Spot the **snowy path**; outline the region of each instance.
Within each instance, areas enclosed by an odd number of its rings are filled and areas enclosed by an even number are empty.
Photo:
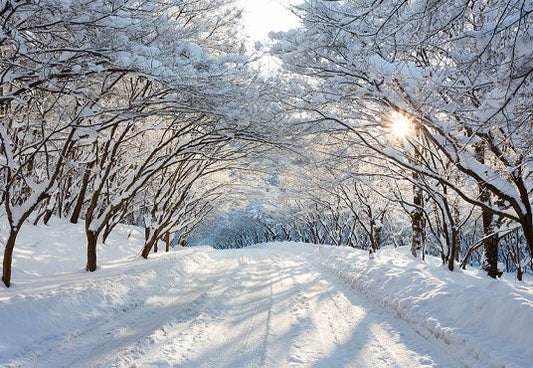
[[[452,367],[460,365],[445,356],[440,349],[418,335],[404,322],[391,317],[334,276],[323,273],[303,255],[278,249],[247,249],[212,253],[213,261],[191,272],[189,280],[181,279],[162,293],[148,298],[145,303],[111,316],[79,333],[48,343],[46,348],[11,362],[12,366],[65,367],[340,367],[409,367],[432,366]]]

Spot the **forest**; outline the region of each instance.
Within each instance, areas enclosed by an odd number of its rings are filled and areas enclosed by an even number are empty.
[[[1,0],[0,5],[0,204],[7,235],[1,239],[3,251],[3,283],[9,288],[20,229],[47,223],[53,216],[83,225],[86,238],[86,271],[98,270],[97,243],[106,241],[120,223],[144,228],[144,246],[130,251],[146,258],[161,244],[180,247],[206,243],[222,249],[237,248],[268,241],[292,241],[367,249],[371,259],[382,246],[409,247],[412,257],[438,256],[449,271],[467,267],[480,268],[493,279],[512,271],[518,280],[533,272],[533,1],[525,0],[304,1],[290,10],[301,20],[297,29],[271,33],[269,43],[250,45],[243,34],[242,10],[234,0]]]

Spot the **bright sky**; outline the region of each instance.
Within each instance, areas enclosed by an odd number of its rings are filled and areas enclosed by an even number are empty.
[[[244,7],[243,20],[247,31],[252,41],[263,41],[268,40],[268,33],[271,31],[284,31],[296,27],[298,23],[298,18],[287,9],[292,4],[296,4],[301,3],[301,0],[240,0]]]

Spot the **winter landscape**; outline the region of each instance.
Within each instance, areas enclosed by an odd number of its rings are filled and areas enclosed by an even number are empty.
[[[2,252],[0,295],[0,367],[484,367],[529,368],[533,364],[533,0],[415,0],[409,1],[311,0],[0,0],[0,248]]]

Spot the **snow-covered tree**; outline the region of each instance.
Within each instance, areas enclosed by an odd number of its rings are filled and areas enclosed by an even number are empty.
[[[100,235],[107,236],[115,224],[131,214],[140,194],[154,177],[169,182],[165,174],[189,159],[194,165],[228,159],[227,149],[239,157],[244,156],[256,137],[251,131],[256,121],[248,116],[256,91],[249,89],[254,73],[248,69],[237,38],[226,37],[235,33],[240,12],[231,0],[141,1],[124,0],[92,1],[7,1],[1,3],[2,30],[0,36],[1,67],[0,96],[2,124],[0,128],[2,158],[0,172],[3,187],[1,201],[7,212],[11,231],[4,254],[3,281],[9,287],[12,255],[18,230],[34,211],[48,214],[59,207],[59,213],[70,212],[72,223],[84,218],[88,242],[87,271],[96,270],[96,244]],[[189,178],[175,182],[177,190],[187,191]],[[243,101],[243,109],[236,109],[238,100]],[[241,138],[245,144],[236,143]]]
[[[432,185],[442,196],[444,189],[452,191],[483,213],[484,227],[485,268],[492,277],[497,275],[497,237],[518,225],[523,233],[529,250],[533,252],[531,149],[531,89],[533,64],[531,49],[531,1],[492,2],[418,1],[409,2],[329,1],[305,1],[297,10],[302,19],[303,29],[276,35],[278,42],[274,52],[282,58],[286,68],[304,79],[299,100],[293,101],[311,120],[333,129],[343,127],[359,142],[410,173],[415,190],[411,207],[414,251],[424,231],[424,186],[433,180],[441,186]],[[445,175],[440,168],[449,164],[455,168],[453,176]],[[391,136],[402,136],[402,143],[395,143]]]

